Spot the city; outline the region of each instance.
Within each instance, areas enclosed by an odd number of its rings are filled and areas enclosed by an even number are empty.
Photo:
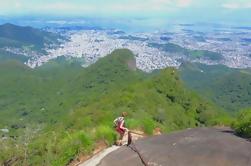
[[[54,59],[60,56],[70,57],[83,58],[85,63],[81,65],[85,67],[96,62],[100,58],[110,54],[114,49],[125,48],[130,49],[136,56],[136,64],[138,69],[148,72],[150,72],[156,69],[162,69],[169,66],[174,67],[178,67],[182,62],[187,61],[198,62],[210,65],[213,64],[222,64],[232,68],[244,68],[251,67],[251,58],[250,54],[251,50],[251,42],[247,39],[251,39],[251,30],[236,29],[222,30],[200,33],[202,32],[185,29],[179,29],[173,32],[162,32],[128,33],[117,30],[77,30],[59,31],[54,29],[59,33],[68,39],[58,46],[47,46],[45,49],[46,55],[35,51],[24,50],[19,48],[3,48],[7,51],[17,54],[25,55],[29,57],[29,60],[24,63],[32,68],[40,66],[52,59]],[[190,55],[183,55],[182,53],[165,50],[151,45],[152,43],[157,44],[164,44],[171,43],[183,48],[190,50],[205,50],[220,54],[222,59],[214,60],[201,56],[192,59]]]

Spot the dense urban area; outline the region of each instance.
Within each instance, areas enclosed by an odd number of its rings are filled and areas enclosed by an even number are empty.
[[[148,72],[157,69],[161,69],[170,66],[177,67],[184,61],[189,61],[198,62],[206,64],[222,64],[234,68],[242,68],[251,67],[251,30],[243,28],[238,28],[209,31],[210,32],[202,32],[186,29],[184,27],[172,32],[162,32],[128,33],[118,30],[91,29],[85,30],[80,29],[78,30],[50,29],[50,31],[59,33],[64,36],[66,40],[60,43],[60,45],[54,46],[49,45],[45,47],[45,53],[34,51],[30,51],[29,49],[4,47],[3,49],[12,53],[24,55],[29,57],[29,60],[24,63],[33,68],[41,65],[50,60],[60,56],[81,58],[84,60],[83,67],[85,67],[95,62],[100,58],[110,53],[114,50],[120,48],[127,48],[133,51],[136,56],[136,64],[139,69]],[[199,55],[195,58],[191,58],[191,55],[185,55],[180,49],[198,50],[209,51],[216,53],[222,56],[222,58],[213,59]],[[164,48],[162,47],[169,43],[173,44],[171,48],[167,46]]]

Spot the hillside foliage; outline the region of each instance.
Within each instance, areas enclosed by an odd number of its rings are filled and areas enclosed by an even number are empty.
[[[30,27],[24,27],[11,24],[7,23],[7,24],[0,25],[0,48],[6,47],[10,47],[21,48],[31,50],[42,51],[42,50],[45,46],[46,45],[58,43],[58,39],[63,39],[60,35],[48,32]]]
[[[152,43],[148,44],[152,47],[155,47],[159,49],[168,53],[181,55],[186,57],[191,60],[203,58],[213,61],[218,61],[223,59],[223,56],[220,54],[215,52],[204,50],[193,50],[182,47],[176,44],[170,43],[161,44],[157,43]]]
[[[179,69],[182,79],[188,87],[196,91],[207,99],[208,99],[215,103],[221,107],[225,110],[229,112],[236,112],[242,109],[251,107],[251,69],[235,69],[229,68],[225,66],[219,65],[214,65],[210,66],[201,64],[193,63],[184,63]]]
[[[243,137],[250,138],[251,138],[251,109],[246,109],[248,110],[244,110],[240,112],[239,113],[236,121],[233,125],[234,128],[237,134]]]
[[[5,137],[8,139],[0,139],[0,164],[7,162],[18,165],[65,165],[78,155],[91,153],[94,149],[98,142],[102,141],[109,145],[113,144],[116,138],[116,134],[113,128],[113,119],[120,115],[124,111],[128,112],[128,116],[126,121],[128,128],[141,130],[150,135],[156,127],[161,128],[161,132],[170,132],[181,129],[202,126],[209,126],[223,123],[221,119],[228,119],[227,114],[223,113],[220,108],[203,99],[196,94],[185,87],[179,76],[179,72],[173,68],[169,68],[148,74],[136,69],[134,56],[131,51],[124,49],[115,51],[87,68],[83,68],[75,61],[60,58],[34,70],[29,68],[17,61],[5,61],[0,63],[0,107],[0,128],[8,128],[11,132],[2,134],[2,138]]]

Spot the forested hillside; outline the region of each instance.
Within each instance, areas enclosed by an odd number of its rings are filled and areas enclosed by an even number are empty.
[[[169,132],[185,128],[200,126],[208,126],[218,124],[228,123],[229,119],[227,115],[222,112],[220,108],[201,98],[196,94],[185,87],[181,81],[177,70],[173,68],[169,68],[155,72],[150,75],[136,69],[134,56],[130,50],[121,49],[115,51],[87,68],[82,68],[77,61],[61,58],[35,69],[31,69],[17,61],[5,61],[0,63],[0,86],[2,87],[0,91],[1,106],[0,115],[0,128],[7,128],[11,132],[1,135],[7,139],[2,139],[0,143],[0,147],[5,150],[0,155],[0,163],[8,161],[21,165],[65,165],[77,155],[81,153],[86,154],[92,151],[98,141],[105,141],[107,145],[113,144],[116,136],[113,127],[112,120],[123,111],[127,111],[129,115],[127,120],[127,124],[130,129],[137,129],[141,130],[150,135],[156,127],[161,128],[162,132]]]
[[[238,111],[242,109],[251,107],[251,69],[234,69],[221,65],[214,65],[210,66],[196,63],[184,63],[179,69],[181,76],[182,80],[184,81],[187,86],[196,91],[202,96],[203,96],[215,103],[229,112],[234,112]]]
[[[62,39],[62,37],[56,34],[48,32],[43,31],[39,29],[37,29],[30,27],[23,27],[7,23],[7,24],[0,25],[0,48],[5,47],[10,47],[21,48],[29,50],[28,49],[41,51],[45,46],[46,45],[56,43],[58,42],[58,39]]]

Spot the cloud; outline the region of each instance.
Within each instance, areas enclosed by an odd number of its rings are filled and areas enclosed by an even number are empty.
[[[251,2],[246,2],[242,1],[244,2],[230,2],[222,4],[222,7],[228,9],[246,9],[251,8]]]
[[[54,12],[61,11],[69,12],[78,11],[91,11],[96,9],[95,6],[89,5],[84,5],[72,3],[66,2],[59,3],[61,2],[57,2],[55,3],[48,3],[44,5],[39,5],[34,7],[34,9],[43,11],[47,12],[46,11],[52,12],[50,11],[56,11]]]
[[[178,0],[177,5],[180,7],[188,7],[192,4],[192,0]]]
[[[87,11],[92,12],[90,11],[99,12],[101,11],[106,12],[124,12],[145,11],[168,11],[171,9],[179,7],[188,7],[192,0],[136,0],[119,0],[121,1],[115,0],[111,0],[106,3],[101,2],[101,0],[99,4],[98,1],[96,3],[92,3],[86,2],[82,3],[78,2],[79,3],[67,2],[47,3],[46,5],[42,5],[38,8],[43,10],[54,11],[52,10],[69,11]]]
[[[60,0],[10,0],[6,1],[4,0],[0,0],[0,12],[15,13],[58,13],[56,12],[68,14],[73,13],[103,13],[107,14],[112,13],[120,13],[127,12],[125,13],[136,12],[143,12],[145,13],[150,12],[154,13],[155,12],[159,13],[162,12],[167,13],[167,12],[175,10],[179,8],[185,8],[190,6],[193,0],[105,0],[107,1],[101,0],[91,0],[93,1],[85,0],[73,0],[69,1],[65,0],[58,1]]]

